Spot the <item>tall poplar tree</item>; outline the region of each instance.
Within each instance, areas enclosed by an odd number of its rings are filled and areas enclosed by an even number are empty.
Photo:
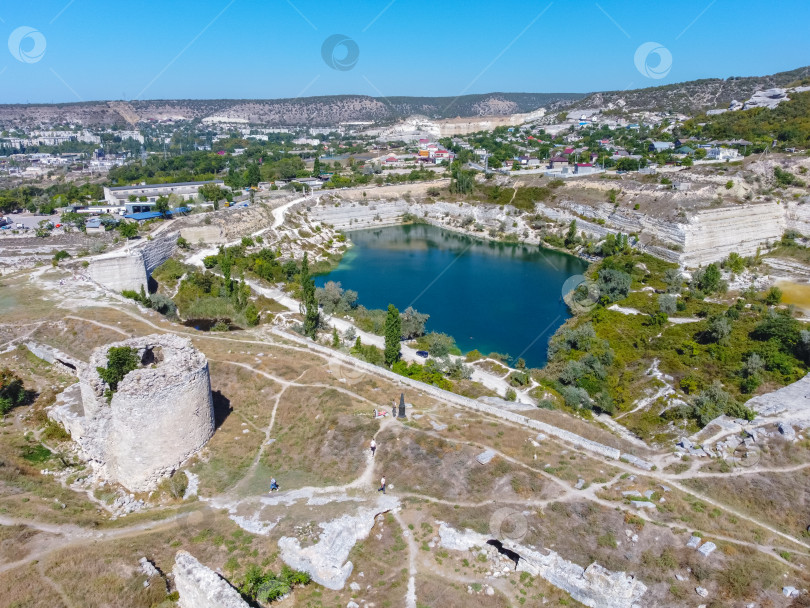
[[[399,311],[393,304],[389,304],[384,327],[385,346],[384,353],[385,364],[390,367],[400,358],[401,321]]]
[[[310,275],[308,264],[308,253],[305,252],[301,267],[300,280],[302,291],[302,311],[305,317],[303,327],[303,334],[314,339],[316,334],[319,323],[319,312],[317,300],[315,294],[315,288],[314,281]]]

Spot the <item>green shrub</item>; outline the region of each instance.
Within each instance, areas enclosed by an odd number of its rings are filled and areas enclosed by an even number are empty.
[[[60,250],[55,252],[52,259],[52,265],[57,266],[60,261],[70,258],[72,256],[65,250]]]
[[[129,372],[138,368],[140,361],[137,355],[137,350],[131,347],[122,346],[124,347],[112,347],[108,350],[107,357],[107,368],[97,367],[97,371],[102,379],[106,382],[111,392],[117,391],[118,384]]]
[[[26,394],[23,381],[11,370],[3,367],[0,371],[0,415],[4,416],[13,408],[25,402]]]
[[[629,274],[620,270],[610,269],[599,270],[599,272],[597,284],[599,291],[601,301],[606,304],[612,303],[622,299],[626,298],[629,292],[632,280]]]

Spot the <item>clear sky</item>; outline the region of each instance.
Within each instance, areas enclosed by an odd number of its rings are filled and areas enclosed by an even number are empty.
[[[700,78],[769,74],[810,64],[810,0],[680,0],[676,2],[604,0],[597,2],[560,0],[523,2],[368,0],[318,2],[311,0],[103,0],[5,0],[0,5],[0,49],[0,103],[88,101],[103,99],[268,98],[337,94],[457,96],[464,93],[507,92],[578,92],[646,87]],[[335,33],[345,36],[332,52],[322,47]]]

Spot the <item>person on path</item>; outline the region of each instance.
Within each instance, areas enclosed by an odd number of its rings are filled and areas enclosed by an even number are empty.
[[[381,479],[381,487],[377,490],[379,491],[377,492],[382,491],[384,495],[386,492],[386,479],[384,475]]]
[[[270,491],[277,491],[279,490],[279,486],[275,479],[276,478],[271,478],[270,487]]]
[[[370,449],[372,457],[374,457],[377,446],[375,441],[373,438],[370,443]]]

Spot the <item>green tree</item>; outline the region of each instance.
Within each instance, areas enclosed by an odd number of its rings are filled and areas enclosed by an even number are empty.
[[[158,197],[155,203],[154,210],[160,213],[163,217],[167,216],[169,209],[169,203],[168,198],[164,197]]]
[[[401,315],[401,325],[402,335],[406,340],[424,335],[425,331],[425,325],[430,315],[421,313],[409,306]]]
[[[112,347],[108,350],[107,357],[107,367],[96,367],[97,371],[102,379],[107,383],[111,392],[116,392],[119,382],[131,371],[136,370],[140,362],[137,354],[137,350],[131,347],[123,347]]]
[[[255,326],[259,324],[260,320],[260,315],[254,304],[250,304],[245,308],[245,312],[244,312],[246,320],[249,326]]]
[[[565,237],[564,242],[566,247],[570,248],[577,244],[579,240],[576,234],[576,220],[572,220],[570,223],[569,228]]]
[[[129,222],[121,221],[118,226],[118,230],[122,237],[126,239],[130,239],[136,237],[138,234],[138,224],[135,222]]]
[[[4,415],[9,412],[12,408],[18,406],[24,402],[26,395],[23,382],[12,370],[5,368],[0,369],[0,415]]]
[[[385,344],[384,355],[385,362],[388,367],[392,366],[400,357],[401,321],[399,311],[393,304],[389,304],[384,329]]]
[[[75,226],[79,231],[84,232],[86,230],[85,226],[86,218],[84,215],[74,212],[66,212],[61,215],[61,221],[64,226],[71,225]]]
[[[321,165],[319,156],[316,156],[313,165],[312,177],[317,177],[320,175],[321,171]]]
[[[256,187],[261,180],[261,176],[258,164],[254,163],[249,164],[245,173],[244,180],[244,185],[250,187]]]
[[[305,317],[303,327],[303,334],[314,339],[316,335],[319,324],[319,311],[317,299],[316,300],[314,281],[310,274],[308,262],[308,253],[305,251],[301,267],[300,276],[300,282],[302,293],[302,306]]]
[[[780,288],[776,286],[772,286],[768,291],[765,296],[765,300],[766,304],[771,305],[778,305],[781,301],[783,296],[783,292]]]

